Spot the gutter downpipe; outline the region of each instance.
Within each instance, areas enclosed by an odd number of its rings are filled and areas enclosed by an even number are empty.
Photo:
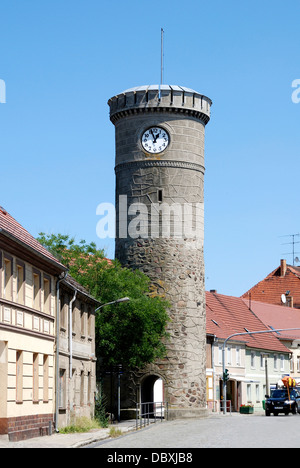
[[[57,434],[59,432],[58,425],[59,403],[59,348],[60,342],[59,344],[60,322],[60,306],[59,308],[60,302],[60,284],[68,275],[68,273],[66,273],[63,278],[58,279],[56,286],[56,342],[56,388],[55,393],[56,391],[55,400],[55,430]]]

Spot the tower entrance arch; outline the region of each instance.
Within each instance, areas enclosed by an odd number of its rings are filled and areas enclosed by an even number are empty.
[[[140,397],[141,407],[142,413],[148,413],[152,416],[159,417],[163,417],[164,413],[164,382],[162,378],[158,375],[152,374],[153,375],[148,375],[141,381],[140,388]]]
[[[156,375],[148,375],[142,380],[141,385],[141,403],[153,402],[154,403],[160,403],[164,401],[164,384],[163,380],[160,376]]]

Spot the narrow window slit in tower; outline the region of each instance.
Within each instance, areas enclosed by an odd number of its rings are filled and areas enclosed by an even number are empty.
[[[164,190],[160,189],[158,191],[158,201],[160,204],[163,200],[163,191]]]

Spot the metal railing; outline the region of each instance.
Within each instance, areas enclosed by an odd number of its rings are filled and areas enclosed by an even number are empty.
[[[225,400],[220,400],[220,412],[224,412],[224,407],[226,403],[226,412],[230,412],[228,413],[232,414],[232,402],[230,400],[224,401]]]
[[[168,420],[168,402],[162,401],[164,402],[152,402],[136,403],[136,431],[140,428],[145,427],[160,420],[162,422],[164,420]]]

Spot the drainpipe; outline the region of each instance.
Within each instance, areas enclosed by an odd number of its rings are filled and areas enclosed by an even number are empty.
[[[72,327],[72,315],[73,303],[75,302],[77,295],[77,290],[75,290],[73,299],[71,301],[69,305],[69,352],[70,356],[69,361],[69,379],[72,379]]]
[[[60,305],[59,301],[60,297],[60,282],[67,278],[68,273],[65,273],[65,275],[57,280],[56,289],[56,345],[56,388],[55,403],[56,401],[55,410],[55,430],[57,433],[59,432],[58,427],[59,401],[59,348],[60,342],[59,344],[60,326]]]

